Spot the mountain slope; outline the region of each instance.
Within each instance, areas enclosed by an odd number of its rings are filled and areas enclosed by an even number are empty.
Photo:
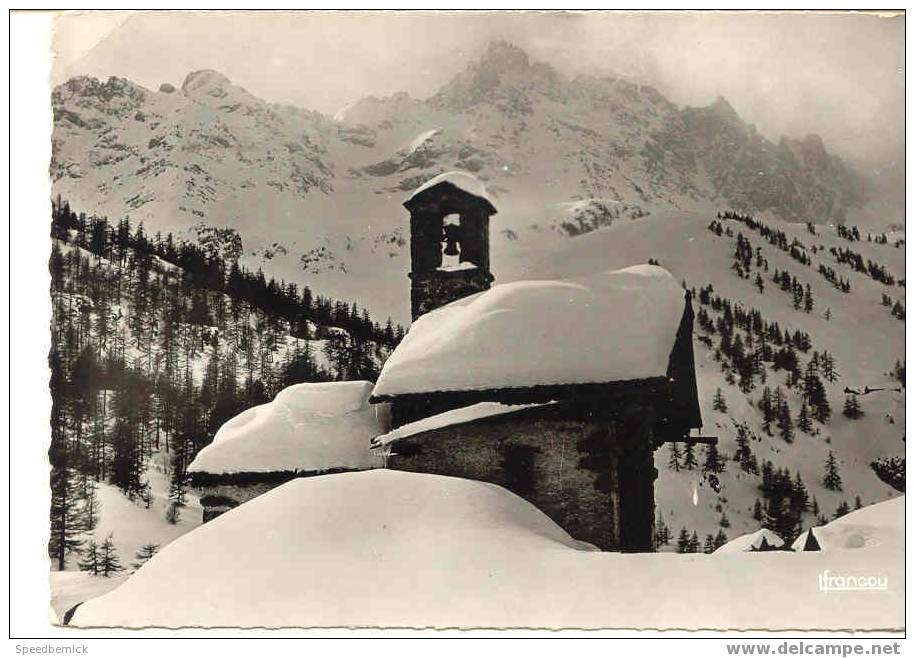
[[[770,223],[786,233],[789,243],[796,239],[807,246],[811,265],[803,265],[738,220],[721,220],[733,235],[718,235],[708,228],[715,215],[676,212],[623,221],[567,241],[559,248],[538,245],[526,248],[519,267],[507,273],[507,278],[549,278],[586,274],[598,265],[609,270],[654,259],[695,290],[711,283],[716,294],[746,309],[758,309],[765,319],[793,332],[798,330],[811,336],[812,346],[807,352],[797,351],[802,371],[816,352],[827,352],[835,358],[838,380],[823,382],[833,414],[827,423],[815,423],[811,434],[795,429],[792,443],[763,432],[763,416],[757,406],[765,386],[788,389],[787,399],[795,426],[803,398],[799,390],[786,388],[786,372],[766,363],[766,382],[755,379],[753,390],[742,391],[737,380],[730,384],[715,354],[721,336],[707,333],[697,322],[695,346],[699,392],[705,426],[703,433],[719,436],[719,450],[727,459],[725,472],[718,474],[722,491],[715,493],[701,469],[706,449],[696,448],[697,469],[674,471],[669,467],[670,447],[656,452],[656,467],[661,472],[656,487],[657,504],[666,524],[675,532],[684,527],[702,536],[717,533],[722,511],[731,523],[724,531],[730,538],[758,528],[761,522],[751,517],[755,499],[765,502],[760,474],[748,475],[732,460],[737,450],[738,424],[747,423],[752,434],[751,449],[760,464],[765,460],[800,474],[811,496],[817,499],[821,514],[829,518],[842,502],[870,504],[900,494],[878,478],[868,464],[876,458],[904,454],[905,395],[889,372],[905,357],[905,326],[882,301],[883,294],[904,302],[905,288],[897,284],[888,286],[837,261],[830,248],[854,250],[898,276],[904,273],[905,249],[864,239],[853,242],[839,236],[835,227],[815,227],[815,237],[804,224]],[[789,271],[810,288],[814,306],[810,313],[793,307],[793,299],[772,281],[775,271]],[[739,278],[732,268],[738,233],[746,238],[768,264],[768,272],[755,266],[749,278]],[[842,416],[846,386],[860,392],[866,387],[888,389],[856,397],[865,414],[856,421]],[[836,455],[843,484],[841,492],[823,487],[824,466],[830,450]],[[852,289],[844,294],[817,272],[821,262],[849,281]],[[696,297],[692,302],[698,314],[704,308],[714,319],[722,315]],[[726,413],[714,410],[714,397],[720,387],[727,403]],[[818,521],[810,510],[803,515],[804,528]],[[765,289],[761,294],[753,281],[758,270]],[[708,334],[712,347],[702,342]]]
[[[364,310],[245,270],[213,248],[209,235],[198,243],[176,242],[171,234],[150,239],[123,220],[113,227],[102,219],[80,217],[65,204],[55,204],[52,224],[50,393],[52,398],[50,451],[51,527],[49,554],[57,571],[90,567],[91,542],[100,545],[109,537],[122,566],[127,567],[136,551],[147,543],[163,545],[201,523],[200,509],[187,490],[186,468],[198,452],[211,442],[220,426],[242,410],[265,403],[286,386],[300,382],[375,378],[386,357],[402,335],[402,328],[375,323]]]
[[[493,263],[513,261],[512,238],[565,221],[568,204],[595,199],[640,214],[664,210],[733,207],[804,221],[837,221],[866,200],[866,186],[815,137],[771,143],[744,122],[723,99],[706,108],[678,108],[651,87],[612,77],[567,77],[508,43],[497,42],[429,99],[414,99],[405,94],[359,100],[333,116],[261,101],[213,70],[190,73],[179,90],[165,83],[155,92],[121,79],[75,78],[55,89],[52,98],[55,116],[51,170],[55,191],[87,211],[144,222],[148,230],[183,230],[199,222],[238,229],[247,245],[245,262],[288,280],[307,281],[339,298],[359,294],[372,310],[406,318],[408,308],[401,293],[408,264],[404,251],[406,215],[400,204],[405,194],[432,176],[455,168],[471,172],[484,180],[497,201]],[[279,244],[283,252],[266,259],[263,249]]]

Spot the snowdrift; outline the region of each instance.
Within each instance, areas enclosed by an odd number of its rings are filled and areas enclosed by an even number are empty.
[[[719,547],[714,553],[728,553],[757,551],[761,548],[764,539],[769,547],[782,547],[785,542],[780,536],[768,529],[760,529],[758,531],[738,537]]]
[[[187,472],[218,473],[289,471],[300,470],[309,471],[336,468],[362,469],[373,467],[373,456],[369,448],[370,439],[387,430],[385,405],[369,405],[368,398],[373,385],[366,381],[311,383],[294,385],[281,391],[272,402],[249,409],[228,421],[219,429],[212,443],[201,451],[189,467]]]
[[[500,487],[470,480],[383,470],[374,470],[295,480],[217,518],[165,548],[117,590],[81,605],[70,624],[81,626],[172,627],[193,626],[293,627],[297,626],[668,628],[883,628],[903,626],[903,553],[901,544],[887,544],[862,551],[839,552],[823,560],[824,553],[773,552],[750,555],[613,554],[586,550],[534,507]],[[878,570],[888,576],[889,590],[866,593],[866,605],[860,605],[861,592],[818,592],[817,575],[826,567],[834,573]],[[792,600],[792,605],[760,606],[760,601]]]
[[[823,526],[813,528],[814,536],[822,551],[865,548],[900,544],[904,541],[905,496],[903,495],[886,502],[866,507],[848,514]],[[799,536],[792,546],[794,551],[803,551],[809,530]]]
[[[523,281],[498,285],[485,292],[456,301],[419,318],[385,364],[373,394],[379,396],[438,391],[471,390],[557,384],[601,383],[665,376],[684,308],[684,291],[670,273],[657,266],[641,265],[576,279],[545,281]]]

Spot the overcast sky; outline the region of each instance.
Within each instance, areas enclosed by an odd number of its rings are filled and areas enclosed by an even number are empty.
[[[830,149],[870,170],[896,168],[895,177],[901,179],[904,127],[904,18],[850,13],[713,13],[709,12],[560,14],[531,12],[469,13],[246,13],[127,13],[88,12],[61,17],[55,37],[56,60],[52,83],[56,84],[74,75],[122,76],[154,89],[164,81],[179,86],[189,71],[212,67],[265,100],[289,103],[332,114],[348,102],[370,94],[385,95],[402,90],[420,98],[430,94],[477,56],[490,39],[504,38],[563,71],[618,74],[653,85],[677,104],[708,104],[721,94],[766,136],[821,134]]]

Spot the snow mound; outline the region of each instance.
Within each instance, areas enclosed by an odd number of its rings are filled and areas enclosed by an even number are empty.
[[[325,470],[335,468],[363,469],[373,467],[373,456],[369,448],[370,439],[387,430],[384,406],[370,405],[367,400],[373,385],[366,381],[309,383],[295,385],[282,390],[272,402],[249,409],[228,421],[219,429],[212,443],[200,452],[189,467],[188,472],[222,473]]]
[[[545,281],[522,281],[498,285],[485,292],[456,301],[419,318],[386,363],[372,395],[382,396],[439,391],[468,390],[558,384],[601,383],[665,376],[684,308],[684,291],[670,273],[658,266],[641,265],[576,279]]]
[[[901,542],[904,535],[905,505],[905,496],[901,495],[888,501],[865,507],[848,514],[823,526],[813,528],[813,534],[821,550],[839,550],[867,548]],[[792,545],[794,551],[803,551],[810,529],[800,535]]]
[[[449,171],[436,176],[428,180],[415,190],[404,202],[407,202],[426,190],[431,188],[443,182],[447,182],[468,193],[487,200],[491,203],[493,202],[488,193],[484,184],[472,174],[459,171]]]
[[[380,469],[294,480],[221,516],[164,548],[118,589],[80,605],[70,623],[77,626],[168,627],[207,626],[276,627],[653,628],[791,629],[795,628],[870,629],[900,628],[904,623],[904,552],[901,540],[869,550],[868,557],[887,578],[888,590],[870,593],[864,606],[858,592],[835,592],[826,597],[817,587],[817,577],[825,568],[834,573],[860,573],[862,552],[725,554],[617,554],[586,550],[529,503],[498,486],[469,480]],[[792,605],[760,606],[766,600],[790,600]]]
[[[756,532],[740,536],[718,548],[714,553],[725,553],[746,552],[754,550],[759,550],[762,545],[764,538],[769,547],[780,547],[784,545],[784,540],[775,533],[767,529],[761,529]]]
[[[403,425],[374,439],[372,443],[375,447],[386,445],[403,438],[429,431],[466,423],[485,418],[507,414],[533,407],[546,406],[539,404],[530,404],[512,405],[494,402],[482,402],[470,406],[451,410]]]
[[[120,588],[80,607],[72,623],[79,625],[168,626],[262,626],[325,625],[338,622],[350,607],[343,602],[360,598],[383,613],[387,596],[418,579],[439,578],[458,596],[469,595],[464,579],[468,572],[486,575],[489,560],[497,564],[519,554],[588,546],[574,540],[535,507],[506,490],[492,484],[440,476],[379,470],[294,480],[223,515],[161,551]],[[161,605],[168,590],[170,606]]]

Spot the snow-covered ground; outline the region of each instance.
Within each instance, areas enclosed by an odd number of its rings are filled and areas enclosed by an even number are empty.
[[[281,627],[311,626],[712,628],[737,629],[844,628],[869,629],[901,628],[904,622],[904,550],[898,529],[901,499],[860,512],[877,541],[855,550],[714,554],[624,554],[595,552],[570,537],[536,508],[500,487],[475,481],[382,469],[292,481],[227,513],[171,544],[116,590],[80,606],[71,623],[80,626],[214,626]],[[819,576],[824,573],[886,577],[887,589],[879,591],[820,591]]]
[[[103,595],[113,590],[127,579],[128,574],[124,573],[116,576],[108,577],[97,576],[81,571],[52,571],[49,580],[51,595],[51,621],[61,625],[67,612],[73,607],[86,601]]]
[[[820,549],[826,551],[867,548],[888,545],[899,545],[905,541],[905,497],[901,496],[876,506],[870,506],[850,513],[824,526],[812,529]],[[791,547],[795,550],[803,550],[807,537],[806,532],[801,534]]]
[[[97,525],[91,534],[98,544],[111,534],[120,560],[125,567],[129,568],[136,552],[143,545],[152,543],[164,546],[202,523],[202,510],[197,499],[189,492],[185,506],[181,508],[177,522],[171,525],[165,518],[170,503],[168,495],[169,485],[166,467],[167,454],[163,451],[154,455],[147,468],[146,476],[150,486],[150,503],[148,508],[143,501],[128,499],[117,487],[103,482],[98,484],[98,496],[99,508]],[[75,557],[68,561],[68,569],[77,569]]]
[[[189,492],[185,506],[181,508],[175,524],[166,521],[166,512],[170,504],[168,496],[167,454],[163,451],[155,454],[147,466],[146,477],[150,485],[150,504],[148,508],[142,501],[129,499],[116,487],[103,482],[98,484],[97,495],[98,507],[96,528],[84,538],[100,544],[110,535],[118,558],[124,570],[113,577],[95,576],[78,570],[79,555],[69,554],[66,571],[52,571],[50,575],[51,605],[55,614],[61,615],[74,605],[113,589],[132,572],[136,553],[143,545],[156,544],[161,548],[202,524],[202,510],[196,497]]]

